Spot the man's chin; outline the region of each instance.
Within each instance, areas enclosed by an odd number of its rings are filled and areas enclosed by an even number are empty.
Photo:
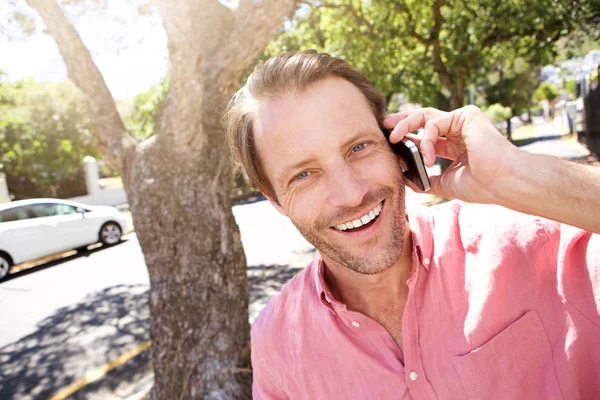
[[[384,272],[398,262],[402,255],[403,249],[403,239],[399,238],[397,241],[390,243],[386,246],[377,246],[377,243],[373,246],[359,252],[357,248],[351,248],[345,249],[345,247],[332,245],[328,246],[315,246],[327,261],[334,262],[340,266],[362,275],[375,275]]]

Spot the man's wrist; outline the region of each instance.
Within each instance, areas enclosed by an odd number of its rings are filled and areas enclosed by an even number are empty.
[[[508,208],[515,209],[520,201],[524,200],[531,192],[531,182],[527,171],[534,171],[536,163],[535,155],[515,147],[511,147],[510,151],[505,156],[507,160],[504,171],[490,189],[492,197],[492,203],[500,205]]]

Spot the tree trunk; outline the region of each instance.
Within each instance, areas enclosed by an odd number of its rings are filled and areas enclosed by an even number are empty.
[[[246,264],[237,226],[232,216],[230,199],[231,169],[220,130],[204,126],[208,141],[202,153],[191,149],[182,153],[154,141],[133,163],[127,179],[127,191],[139,240],[146,260],[151,282],[150,308],[152,317],[153,363],[155,372],[154,399],[203,398],[248,399],[251,385]]]
[[[464,84],[462,83],[458,83],[452,87],[451,91],[450,106],[451,110],[454,110],[460,108],[464,106]]]
[[[37,10],[57,43],[66,65],[69,76],[83,92],[91,115],[92,133],[100,145],[103,156],[117,169],[123,178],[136,228],[150,277],[150,294],[152,357],[155,379],[152,395],[153,399],[250,399],[251,381],[246,263],[238,229],[231,211],[232,168],[220,124],[228,100],[238,86],[241,73],[261,52],[294,7],[295,0],[240,1],[238,7],[230,9],[214,0],[157,1],[168,39],[171,68],[170,92],[161,105],[156,120],[158,134],[138,144],[125,129],[101,74],[77,33],[54,0],[27,0],[28,4]]]
[[[509,118],[506,120],[507,126],[507,139],[510,141],[512,141],[512,133],[511,118]]]

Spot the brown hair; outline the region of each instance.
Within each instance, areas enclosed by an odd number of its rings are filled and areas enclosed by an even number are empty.
[[[254,142],[253,132],[254,118],[257,104],[261,101],[284,97],[288,95],[302,93],[315,84],[330,77],[339,77],[353,84],[363,93],[380,126],[385,115],[385,98],[365,76],[353,68],[344,60],[313,50],[307,50],[300,52],[286,52],[273,57],[257,67],[249,77],[246,84],[232,97],[223,121],[228,143],[235,160],[243,166],[252,185],[276,200],[273,188],[263,171]]]

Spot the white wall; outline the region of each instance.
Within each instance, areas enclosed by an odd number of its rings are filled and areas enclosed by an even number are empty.
[[[6,177],[4,173],[0,173],[0,203],[4,203],[12,201],[11,200],[9,196],[8,188],[7,186]]]
[[[77,201],[85,204],[94,205],[104,205],[113,206],[128,203],[128,200],[124,188],[111,188],[109,189],[99,189],[99,191],[93,195],[89,195],[74,197],[68,200]]]
[[[102,205],[113,206],[128,203],[128,200],[124,188],[122,187],[102,189],[99,184],[99,174],[97,161],[92,156],[86,156],[83,161],[84,174],[86,182],[86,187],[88,191],[88,195],[71,198],[69,200],[77,201],[85,204],[94,205]]]

